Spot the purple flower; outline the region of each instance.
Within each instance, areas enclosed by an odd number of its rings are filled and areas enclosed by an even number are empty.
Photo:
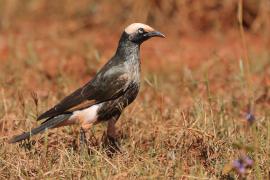
[[[250,157],[246,156],[247,157],[243,157],[245,158],[243,159],[245,164],[246,164],[247,167],[251,167],[253,165],[253,161]]]
[[[247,119],[248,123],[252,124],[255,120],[255,116],[250,112],[248,112],[246,116],[246,121]]]
[[[252,167],[253,163],[253,161],[250,157],[246,156],[244,156],[238,159],[233,161],[232,166],[235,171],[239,174],[241,175],[245,175],[246,174],[246,170]]]
[[[242,166],[242,162],[241,164],[240,160],[234,160],[233,163],[233,167],[236,168],[240,168]]]
[[[234,160],[232,165],[236,172],[240,174],[244,174],[245,172],[245,167],[241,159],[237,159],[239,160]]]

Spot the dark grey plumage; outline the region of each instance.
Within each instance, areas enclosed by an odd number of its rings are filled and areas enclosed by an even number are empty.
[[[161,33],[155,31],[150,27],[143,24],[135,23],[134,25],[130,25],[127,30],[123,32],[119,41],[118,47],[115,54],[103,67],[96,75],[95,77],[82,87],[78,89],[68,96],[55,106],[39,116],[38,120],[48,118],[39,127],[34,129],[27,133],[15,137],[9,142],[18,142],[46,129],[57,127],[65,122],[65,120],[69,120],[75,112],[86,109],[95,105],[99,105],[97,109],[97,122],[104,121],[114,121],[108,128],[108,134],[115,134],[114,125],[121,114],[124,108],[134,101],[139,91],[140,85],[140,47],[141,43],[150,38],[155,36],[164,37]],[[79,117],[77,121],[82,121]]]
[[[128,105],[125,101],[130,98],[129,102],[130,104],[132,99],[134,100],[137,94],[140,84],[140,69],[139,48],[139,44],[134,43],[128,40],[128,35],[124,32],[121,37],[117,50],[114,56],[103,67],[91,81],[81,88],[77,90],[69,96],[64,99],[58,104],[54,107],[39,116],[38,119],[39,120],[50,117],[59,115],[63,113],[69,113],[71,108],[75,106],[79,105],[86,101],[90,101],[95,104],[105,102],[104,106],[108,106],[108,104],[123,104],[120,102],[124,102],[125,106]],[[102,110],[99,114],[102,116]],[[134,98],[130,97],[127,96],[135,96]],[[131,90],[132,94],[128,94]],[[80,109],[80,107],[77,109],[76,110]]]

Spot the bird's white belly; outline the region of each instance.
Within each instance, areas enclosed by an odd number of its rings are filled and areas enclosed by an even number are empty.
[[[80,121],[80,123],[93,123],[97,120],[98,116],[98,110],[101,105],[102,104],[95,104],[97,105],[93,105],[88,108],[81,110],[74,111],[72,116],[68,119],[71,121]]]

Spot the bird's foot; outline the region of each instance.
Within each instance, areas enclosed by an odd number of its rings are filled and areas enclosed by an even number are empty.
[[[25,149],[26,150],[30,151],[35,144],[37,142],[33,140],[32,142],[30,139],[26,139],[25,141],[21,142],[19,146]]]
[[[107,135],[106,135],[103,141],[103,147],[106,148],[107,155],[111,157],[112,155],[113,157],[113,154],[117,153],[121,153],[120,145],[118,144],[120,144],[118,140],[117,139],[117,138]]]

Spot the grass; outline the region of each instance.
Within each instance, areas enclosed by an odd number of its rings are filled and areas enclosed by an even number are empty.
[[[36,120],[37,115],[43,112],[56,103],[62,98],[87,81],[107,60],[113,54],[119,34],[118,32],[111,33],[111,29],[105,30],[99,27],[78,31],[74,34],[69,34],[68,21],[52,21],[49,25],[33,20],[26,15],[12,26],[2,30],[0,46],[0,179],[7,179],[72,179],[178,179],[242,179],[235,171],[231,171],[231,162],[243,155],[248,155],[254,160],[254,164],[247,175],[247,179],[269,179],[270,149],[270,117],[269,108],[270,66],[269,61],[270,55],[267,43],[259,40],[264,39],[264,34],[257,34],[255,38],[253,34],[247,32],[245,42],[248,48],[243,51],[241,37],[236,29],[231,31],[233,35],[214,32],[217,34],[204,34],[203,39],[184,37],[163,29],[168,38],[164,40],[153,39],[142,46],[142,66],[143,74],[140,94],[134,103],[125,110],[117,124],[119,131],[118,133],[122,152],[109,157],[106,150],[102,145],[102,137],[106,127],[106,123],[97,125],[87,134],[89,146],[89,151],[82,151],[78,146],[78,127],[66,127],[48,131],[40,135],[33,137],[31,141],[18,144],[8,144],[6,140],[13,135],[27,130],[39,124]],[[252,125],[248,124],[245,117],[249,110],[255,115],[256,120]],[[247,80],[246,61],[245,56],[250,57],[249,80]],[[33,27],[47,27],[39,28],[32,32]],[[240,53],[235,56],[234,51]],[[203,42],[198,45],[198,41]],[[246,52],[244,57],[242,52]]]

